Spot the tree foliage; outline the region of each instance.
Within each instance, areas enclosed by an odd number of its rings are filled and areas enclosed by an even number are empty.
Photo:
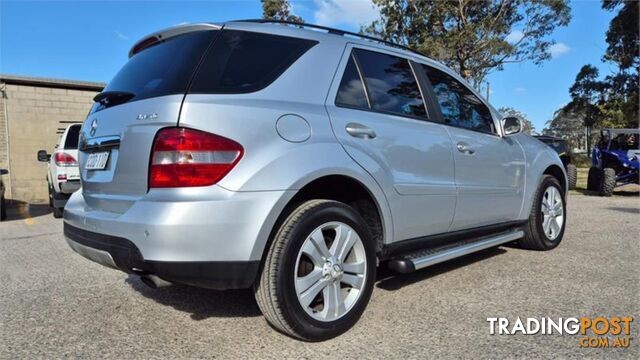
[[[594,130],[602,128],[637,128],[639,119],[639,96],[640,44],[639,21],[639,3],[635,1],[611,0],[604,0],[601,7],[608,11],[619,11],[612,20],[606,33],[607,48],[602,58],[603,61],[614,65],[614,70],[609,74],[601,78],[598,69],[592,65],[586,65],[582,67],[577,75],[574,83],[569,90],[571,101],[556,112],[544,131],[548,133],[557,133],[573,139],[583,139],[584,126]],[[587,147],[591,142],[592,138],[587,138]]]
[[[291,13],[291,8],[290,4],[288,0],[261,0],[262,4],[263,12],[263,18],[268,19],[290,21],[298,23],[303,23],[303,18],[296,16]]]
[[[550,58],[549,47],[555,42],[547,38],[558,26],[566,26],[570,20],[570,8],[566,0],[454,0],[447,1],[428,0],[372,0],[380,10],[380,18],[369,25],[362,28],[363,32],[411,47],[455,69],[464,77],[478,86],[490,71],[502,69],[505,64],[529,61],[539,64]]]
[[[525,114],[511,107],[502,107],[497,110],[504,116],[507,117],[507,116],[520,118],[523,124],[523,132],[529,134],[535,131],[535,127]]]

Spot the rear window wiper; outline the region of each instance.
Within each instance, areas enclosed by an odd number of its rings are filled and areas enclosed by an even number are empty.
[[[103,107],[108,107],[120,104],[126,102],[135,96],[135,94],[130,92],[122,91],[105,91],[96,95],[93,99],[96,102],[100,103]]]

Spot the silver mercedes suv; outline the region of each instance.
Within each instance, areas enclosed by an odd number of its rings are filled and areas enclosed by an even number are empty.
[[[561,242],[566,222],[566,175],[555,151],[522,132],[519,118],[504,118],[458,75],[440,64],[406,48],[377,39],[319,26],[255,20],[178,26],[146,36],[131,49],[129,59],[96,100],[81,129],[79,155],[82,189],[72,195],[64,211],[64,233],[71,248],[85,257],[106,266],[139,276],[153,288],[177,283],[219,289],[254,288],[258,305],[271,325],[286,334],[313,342],[342,334],[356,323],[369,301],[379,265],[403,274],[483,249],[509,243],[536,250],[550,250]]]

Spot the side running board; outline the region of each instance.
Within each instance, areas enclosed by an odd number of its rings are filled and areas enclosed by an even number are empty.
[[[521,230],[513,230],[471,240],[463,241],[440,247],[420,250],[413,252],[404,254],[390,260],[388,265],[390,269],[400,273],[407,273],[472,253],[500,245],[522,238],[525,233]]]

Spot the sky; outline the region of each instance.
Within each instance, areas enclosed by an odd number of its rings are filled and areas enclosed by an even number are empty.
[[[127,54],[131,46],[145,35],[176,24],[198,22],[212,22],[262,17],[260,0],[165,1],[24,1],[0,0],[0,73],[8,74],[103,82],[108,82],[127,60]],[[559,28],[549,37],[557,42],[551,49],[552,59],[538,66],[530,63],[508,64],[503,71],[491,73],[488,78],[491,90],[490,101],[496,108],[507,106],[523,112],[539,132],[552,116],[554,111],[569,101],[568,90],[580,68],[589,63],[597,66],[603,76],[614,70],[612,65],[602,63],[601,58],[606,48],[605,35],[609,23],[615,12],[602,11],[600,0],[571,1],[572,19],[567,27]],[[291,0],[293,13],[303,18],[307,22],[357,31],[361,24],[368,24],[379,15],[369,0]],[[509,35],[515,40],[518,36],[518,28]]]

